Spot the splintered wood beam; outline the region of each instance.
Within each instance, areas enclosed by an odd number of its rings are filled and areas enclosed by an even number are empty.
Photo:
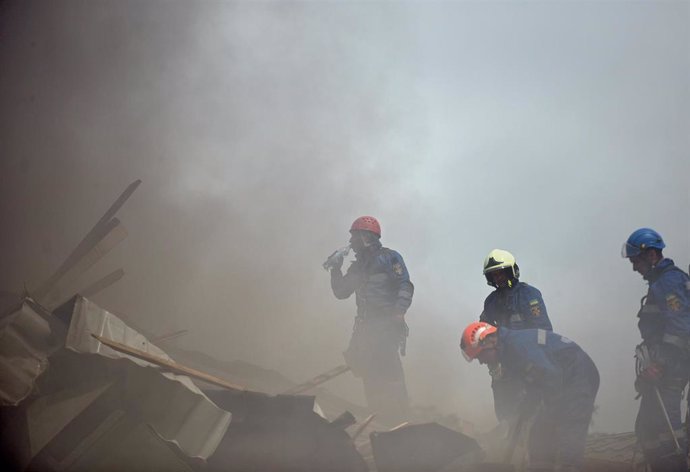
[[[125,274],[124,270],[121,268],[114,271],[89,285],[83,289],[77,292],[86,298],[87,298],[101,291],[110,286],[121,279]]]
[[[150,363],[176,374],[185,375],[225,389],[236,391],[247,391],[245,387],[233,384],[223,379],[193,368],[184,365],[171,360],[161,358],[140,350],[95,334],[91,333],[92,336],[104,345],[114,350]]]
[[[39,300],[52,290],[59,280],[79,262],[81,258],[91,250],[94,245],[98,244],[103,237],[111,230],[112,219],[115,214],[123,205],[141,183],[141,180],[136,180],[129,185],[86,235],[52,275],[32,294],[35,299]]]
[[[84,297],[89,298],[107,288],[121,279],[124,275],[124,269],[118,269],[92,283],[86,287],[75,292]],[[65,303],[74,296],[74,293],[63,291],[70,294],[69,298],[61,295],[63,292],[59,286],[56,286],[45,298],[45,306],[51,311]],[[55,302],[58,298],[60,302]]]
[[[76,277],[87,270],[111,251],[115,247],[127,237],[127,231],[117,218],[114,218],[108,226],[109,230],[98,242],[91,247],[89,251],[85,253],[73,267],[71,271],[71,277]]]
[[[350,371],[350,367],[346,365],[340,365],[301,384],[295,386],[282,393],[293,395],[302,393],[326,382],[346,372]]]
[[[111,206],[96,224],[94,228],[109,221],[119,210],[134,192],[142,182],[139,178],[129,185]]]
[[[59,290],[61,285],[69,285],[69,281],[73,280],[92,266],[111,251],[115,247],[127,237],[127,231],[117,218],[113,218],[107,225],[102,227],[108,231],[99,240],[90,246],[87,252],[82,254],[79,258],[61,278],[62,283],[57,283],[53,284],[52,289],[45,293],[40,300],[44,303],[50,305],[50,302],[60,298]]]

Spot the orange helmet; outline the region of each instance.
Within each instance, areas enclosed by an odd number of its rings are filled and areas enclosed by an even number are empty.
[[[380,238],[381,236],[381,230],[380,225],[376,218],[369,216],[361,216],[354,221],[350,229],[350,232],[358,230],[362,231],[369,231],[375,234]]]
[[[462,335],[460,346],[464,357],[469,362],[477,358],[481,351],[485,348],[484,341],[487,336],[497,331],[497,327],[485,322],[471,322],[465,329]]]

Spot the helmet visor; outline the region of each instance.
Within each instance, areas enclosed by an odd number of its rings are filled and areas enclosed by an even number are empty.
[[[621,256],[624,258],[628,258],[636,256],[640,254],[642,250],[638,247],[630,244],[631,243],[625,242],[622,247],[621,252]]]
[[[466,348],[468,347],[464,338],[461,340],[460,347],[463,356],[467,362],[471,362],[473,359],[473,357],[467,353]],[[471,345],[470,348],[471,350]]]

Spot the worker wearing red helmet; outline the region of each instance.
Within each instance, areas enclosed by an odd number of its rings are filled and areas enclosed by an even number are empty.
[[[331,267],[331,287],[336,298],[345,299],[355,294],[357,315],[348,349],[344,354],[347,362],[355,375],[362,378],[368,407],[382,419],[394,422],[405,418],[408,405],[408,398],[400,355],[404,353],[407,330],[405,315],[412,301],[414,288],[402,257],[398,252],[382,246],[380,223],[372,216],[361,216],[353,222],[350,229],[350,244],[356,257],[344,276],[341,270],[343,258],[339,258]]]
[[[586,438],[599,385],[599,374],[592,360],[576,343],[551,331],[535,328],[519,330],[497,327],[484,322],[474,322],[469,324],[462,334],[461,347],[464,357],[469,361],[476,359],[492,368],[499,364],[505,375],[518,377],[526,384],[528,392],[519,408],[520,411],[533,411],[533,403],[537,402],[538,412],[530,429],[528,442],[529,462],[528,471],[554,470],[556,463],[560,464],[559,471],[576,471],[582,468]]]

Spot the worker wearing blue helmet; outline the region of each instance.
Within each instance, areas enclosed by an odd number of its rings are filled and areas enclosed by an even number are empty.
[[[690,360],[690,278],[669,259],[663,256],[664,242],[660,234],[651,228],[640,228],[632,233],[623,245],[622,256],[630,260],[633,271],[638,272],[649,285],[647,295],[642,299],[638,323],[643,343],[637,348],[638,374],[635,384],[636,389],[642,397],[635,427],[637,438],[646,459],[653,471],[687,471],[687,442],[681,419],[681,402],[683,389],[687,383]]]

